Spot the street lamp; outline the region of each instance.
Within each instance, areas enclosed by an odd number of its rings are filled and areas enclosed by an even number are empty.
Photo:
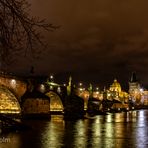
[[[98,89],[100,88],[96,87],[96,91],[100,90]]]
[[[80,81],[79,86],[81,87],[83,85]]]
[[[14,89],[16,86],[16,81],[17,80],[13,79],[11,81],[11,85]]]
[[[66,87],[66,83],[65,83],[62,85]]]
[[[53,82],[54,76],[52,75],[50,75],[50,81]]]

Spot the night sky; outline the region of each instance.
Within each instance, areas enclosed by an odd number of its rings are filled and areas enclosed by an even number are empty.
[[[148,71],[147,67],[148,63],[148,0],[74,0],[30,0],[31,5],[31,11],[32,15],[44,18],[50,23],[62,26],[53,32],[42,32],[48,45],[46,51],[41,55],[39,59],[34,60],[30,56],[19,58],[17,62],[12,63],[11,68],[7,67],[10,71],[19,73],[28,74],[31,66],[34,65],[35,75],[45,75],[53,73],[58,81],[66,81],[71,74],[75,82],[76,81],[80,81],[88,83],[91,82],[101,87],[110,85],[116,77],[123,88],[127,89],[130,75],[131,75],[132,71],[136,71],[141,84],[147,87],[148,85]]]

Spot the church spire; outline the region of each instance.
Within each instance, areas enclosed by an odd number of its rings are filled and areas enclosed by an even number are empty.
[[[133,82],[131,83],[136,82],[139,81],[137,79],[136,72],[133,72],[131,77],[130,82]]]

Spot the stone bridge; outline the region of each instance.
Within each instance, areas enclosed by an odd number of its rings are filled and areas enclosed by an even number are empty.
[[[79,108],[79,104],[80,102],[81,112],[84,108],[83,104],[83,99],[79,98],[78,97],[78,101],[76,96],[73,97],[75,98],[69,98],[67,95],[67,88],[58,84],[54,83],[47,84],[44,80],[41,84],[41,82],[33,83],[29,80],[31,79],[25,79],[10,75],[2,74],[0,74],[0,113],[22,113],[20,112],[32,114],[37,113],[35,114],[42,113],[50,113],[51,111],[55,112],[59,111],[62,112],[68,110],[68,112],[72,111],[76,112]],[[33,91],[28,91],[28,87],[32,88],[28,85],[32,85],[34,87]],[[34,78],[33,82],[37,80],[35,79]],[[30,84],[27,82],[31,82]]]

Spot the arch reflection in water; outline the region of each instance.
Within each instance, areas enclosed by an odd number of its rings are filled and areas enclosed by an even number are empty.
[[[49,97],[50,97],[50,111],[53,112],[63,112],[64,109],[63,106],[61,99],[59,96],[57,96],[59,95],[54,92],[51,91],[45,94]]]
[[[3,114],[12,113],[20,113],[21,111],[21,109],[18,101],[14,94],[9,90],[5,87],[4,86],[0,86],[0,113],[5,113]]]
[[[43,133],[42,136],[41,140],[42,144],[42,148],[59,148],[63,147],[64,143],[63,144],[63,139],[65,127],[65,124],[63,120],[63,117],[59,115],[53,115],[55,116],[51,116],[51,123],[50,121],[48,125],[46,125],[46,128]]]

